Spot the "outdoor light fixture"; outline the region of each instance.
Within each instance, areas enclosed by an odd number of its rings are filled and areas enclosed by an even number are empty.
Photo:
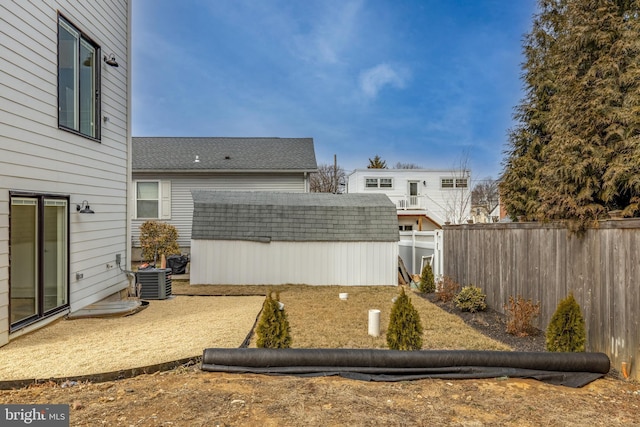
[[[118,67],[119,65],[117,62],[113,53],[112,52],[109,56],[105,55],[104,55],[103,59],[106,64],[113,67]]]
[[[85,214],[94,214],[94,211],[90,209],[90,207],[87,200],[83,200],[81,204],[75,206],[78,213]]]

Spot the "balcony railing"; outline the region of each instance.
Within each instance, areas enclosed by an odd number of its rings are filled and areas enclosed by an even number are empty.
[[[395,203],[398,210],[422,210],[426,209],[425,196],[389,196],[390,199]]]

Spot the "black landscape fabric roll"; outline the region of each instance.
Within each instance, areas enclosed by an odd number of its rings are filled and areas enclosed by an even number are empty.
[[[610,368],[608,355],[601,353],[573,353],[523,352],[446,350],[402,351],[375,349],[258,349],[250,348],[228,349],[209,348],[204,350],[202,367],[204,371],[225,372],[245,372],[271,374],[311,376],[339,375],[344,377],[372,381],[396,381],[425,378],[483,378],[508,377],[533,378],[555,384],[580,387],[608,373]]]

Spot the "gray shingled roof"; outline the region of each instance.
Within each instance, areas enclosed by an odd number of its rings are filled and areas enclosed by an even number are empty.
[[[269,192],[236,192],[193,190],[192,194],[194,202],[192,233],[192,239],[203,240],[297,241],[380,241],[397,242],[399,238],[397,215],[395,206],[385,194],[378,194],[279,193]]]
[[[266,171],[278,170],[301,171],[315,171],[317,166],[312,138],[267,138],[199,137],[133,137],[132,142],[132,166],[134,172],[155,171],[163,171],[198,172],[214,170],[219,171]],[[195,162],[197,156],[199,162]]]

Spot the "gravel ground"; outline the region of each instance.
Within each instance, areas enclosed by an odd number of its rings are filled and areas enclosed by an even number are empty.
[[[200,357],[205,347],[235,348],[241,345],[251,330],[264,301],[264,296],[239,297],[177,296],[166,300],[152,300],[147,308],[131,316],[112,318],[90,318],[70,320],[62,319],[51,325],[19,338],[0,348],[0,381],[73,377],[110,372],[165,363],[187,358]]]

